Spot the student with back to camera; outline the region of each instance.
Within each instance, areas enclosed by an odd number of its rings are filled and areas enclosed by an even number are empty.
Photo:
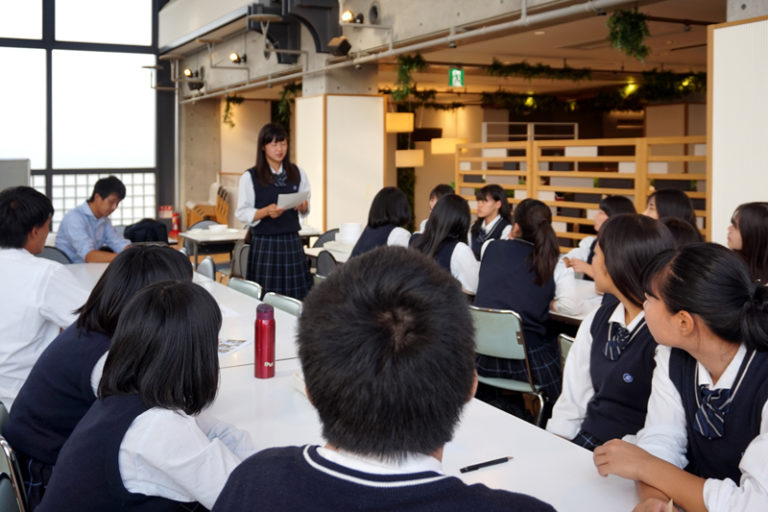
[[[475,256],[479,260],[482,246],[488,240],[509,238],[513,223],[511,213],[511,207],[506,196],[506,192],[500,185],[490,184],[479,189],[476,194],[477,206],[477,219],[472,225],[470,231],[470,244]]]
[[[54,339],[38,359],[20,391],[3,432],[17,454],[28,494],[30,509],[34,509],[41,500],[61,447],[95,400],[99,382],[111,339],[123,308],[134,295],[147,284],[164,280],[192,281],[192,267],[181,253],[166,246],[152,245],[141,245],[131,247],[120,253],[106,269],[83,306],[79,310],[77,320]]]
[[[367,225],[353,248],[350,257],[356,256],[380,246],[393,246],[408,247],[411,234],[404,227],[411,219],[411,209],[406,196],[401,190],[395,187],[384,187],[375,196],[370,207]]]
[[[549,305],[554,296],[555,287],[553,273],[559,252],[556,237],[551,225],[551,211],[543,202],[533,199],[525,199],[514,209],[512,239],[487,241],[483,247],[478,288],[474,303],[478,307],[513,310],[520,314],[533,381],[543,388],[550,400],[555,400],[560,391],[561,379],[560,357],[554,339],[546,335],[546,326],[549,316]],[[477,357],[478,374],[485,376],[527,380],[528,376],[524,361],[516,361],[481,355]]]
[[[656,355],[656,366],[645,426],[638,434],[637,446],[616,439],[595,450],[594,461],[601,475],[615,474],[636,481],[641,504],[634,510],[649,511],[667,510],[669,499],[689,512],[768,511],[768,303],[768,287],[752,281],[747,268],[736,254],[719,245],[699,243],[659,254],[645,271],[645,310],[649,327],[660,345]]]
[[[768,283],[768,202],[753,202],[743,204],[738,207],[731,218],[731,224],[728,228],[728,247],[737,252],[746,263],[753,280],[759,280],[764,284]]]
[[[461,284],[466,293],[474,295],[477,289],[478,281],[479,264],[466,241],[471,217],[468,202],[460,196],[452,194],[445,196],[437,202],[431,213],[424,233],[414,234],[410,243],[412,248],[435,259],[440,265],[451,273]]]
[[[674,240],[666,227],[658,221],[639,214],[622,214],[610,218],[599,231],[593,264],[596,290],[613,295],[619,300],[607,302],[585,318],[580,325],[574,344],[568,355],[565,366],[562,391],[547,425],[547,430],[591,450],[608,440],[634,434],[642,427],[645,420],[647,399],[650,394],[656,344],[647,326],[643,312],[643,296],[642,270],[657,253],[674,247]]]
[[[219,379],[218,336],[221,323],[221,310],[211,295],[201,287],[189,282],[164,281],[149,285],[135,295],[122,312],[114,333],[98,390],[98,398],[79,423],[60,451],[51,479],[38,511],[127,510],[176,510],[181,506],[191,508],[194,501],[208,508],[213,505],[232,470],[255,450],[248,434],[200,412],[214,401]]]
[[[444,184],[439,184],[430,191],[428,202],[430,213],[434,207],[438,200],[447,195],[454,194],[454,190],[450,185]],[[425,231],[426,225],[428,219],[423,219],[420,224],[418,231],[419,233],[423,233]]]
[[[399,248],[382,247],[347,262],[307,296],[298,329],[299,354],[308,396],[319,415],[326,444],[274,448],[262,451],[243,462],[231,475],[212,512],[235,512],[255,510],[350,510],[447,511],[483,510],[488,512],[516,510],[553,511],[551,506],[529,496],[491,489],[481,484],[468,485],[441,471],[443,447],[451,439],[464,405],[473,397],[475,385],[473,324],[460,288],[431,258]]]

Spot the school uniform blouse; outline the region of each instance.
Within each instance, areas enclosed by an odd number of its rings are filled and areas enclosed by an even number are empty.
[[[240,179],[238,187],[238,198],[235,213],[236,218],[245,224],[252,227],[256,226],[262,221],[253,219],[258,208],[255,207],[255,192],[250,172],[245,171]],[[300,167],[296,166],[300,174],[300,181],[297,193],[309,192],[311,193],[309,181],[306,174]],[[275,175],[280,174],[283,170],[283,166],[281,162],[280,168],[276,171],[270,167],[270,171]],[[309,210],[303,214],[299,213],[302,217],[306,216]]]
[[[637,433],[637,445],[653,455],[684,469],[688,463],[686,455],[688,445],[686,413],[683,408],[680,394],[669,376],[669,368],[671,351],[670,347],[659,346],[656,355],[656,364],[652,384],[653,390],[649,399],[645,427]],[[708,478],[704,484],[703,499],[708,512],[723,512],[737,510],[768,510],[768,424],[768,401],[762,407],[760,431],[758,436],[752,440],[742,455],[739,466],[742,475],[740,483],[727,479],[723,480]],[[711,389],[732,388],[747,351],[742,344],[717,383],[713,383],[708,371],[698,362],[698,384]]]
[[[474,295],[477,291],[479,276],[480,262],[476,259],[474,254],[469,246],[462,242],[458,242],[453,250],[450,261],[450,269],[451,273],[461,284],[464,291]]]
[[[567,362],[564,369],[562,391],[553,409],[552,418],[547,422],[546,430],[568,439],[573,439],[579,432],[586,417],[588,405],[595,393],[590,372],[590,366],[591,352],[593,340],[591,332],[592,324],[597,311],[593,311],[582,322],[579,328],[573,345],[568,355]],[[619,303],[609,318],[609,322],[616,322],[631,332],[644,318],[644,312],[640,312],[627,326],[625,319],[625,309],[623,304]]]

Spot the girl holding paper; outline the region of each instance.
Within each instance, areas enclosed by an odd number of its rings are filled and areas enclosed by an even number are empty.
[[[300,229],[299,214],[305,215],[308,210],[308,200],[291,209],[278,208],[278,196],[282,194],[306,193],[309,198],[310,188],[306,173],[290,161],[286,131],[280,126],[269,122],[259,132],[256,165],[245,171],[240,179],[236,217],[250,227],[251,244],[246,275],[247,279],[261,284],[265,292],[272,291],[302,300],[311,286],[311,277],[298,233]]]

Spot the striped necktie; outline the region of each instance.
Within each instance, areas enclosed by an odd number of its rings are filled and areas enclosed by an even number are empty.
[[[731,390],[726,388],[715,389],[713,390],[709,389],[704,385],[698,385],[698,399],[699,407],[695,414],[693,429],[700,434],[709,440],[722,437],[724,435],[725,417],[730,410],[730,400]]]
[[[617,322],[611,322],[609,326],[609,336],[607,341],[604,346],[604,354],[606,358],[612,361],[616,361],[619,357],[621,353],[628,345],[631,339],[631,332]]]

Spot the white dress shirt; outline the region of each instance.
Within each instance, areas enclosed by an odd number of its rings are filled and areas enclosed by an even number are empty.
[[[256,451],[248,433],[216,419],[205,412],[193,417],[180,412],[156,407],[148,410],[137,417],[129,427],[121,443],[118,458],[119,470],[125,488],[130,492],[162,497],[182,502],[197,501],[210,510],[218,497],[230,474],[240,462]]]
[[[564,258],[575,259],[587,261],[591,245],[595,238],[591,236],[580,240],[578,247],[574,248],[558,261],[555,267],[554,273],[555,287],[554,310],[560,313],[577,316],[588,313],[599,307],[603,296],[595,290],[593,286],[582,286],[582,280],[578,279],[573,268],[565,265]]]
[[[579,431],[585,418],[588,404],[595,393],[590,374],[590,357],[593,339],[590,331],[596,311],[592,311],[582,322],[579,328],[573,345],[568,354],[563,374],[563,380],[562,391],[553,409],[552,418],[547,422],[546,430],[568,439],[573,439]],[[627,325],[625,321],[625,309],[623,304],[619,303],[609,318],[609,322],[616,322],[631,332],[644,318],[644,312],[640,313]]]
[[[687,423],[679,392],[669,377],[669,363],[671,348],[659,345],[656,354],[656,367],[654,372],[645,425],[637,434],[637,444],[650,453],[683,469],[688,463],[686,456],[688,441],[686,427]],[[730,479],[720,480],[711,478],[706,480],[703,491],[703,499],[708,512],[747,511],[768,511],[768,401],[762,408],[760,433],[747,447],[740,461],[741,482],[737,483]],[[713,384],[711,376],[704,366],[698,363],[698,384],[713,389],[732,387],[747,349],[742,345],[717,382]]]
[[[480,229],[486,234],[490,233],[495,227],[497,223],[501,220],[501,216],[497,215],[491,222],[487,224],[483,221],[480,225]],[[509,238],[513,226],[510,224],[503,229],[499,239],[503,240]],[[467,235],[467,243],[471,246],[472,241],[472,230],[470,229]],[[483,242],[483,248],[486,243],[493,239],[488,239]]]
[[[474,295],[477,291],[479,276],[480,263],[476,258],[471,248],[466,244],[462,242],[458,242],[454,248],[450,262],[450,269],[451,273],[461,284],[464,291]]]
[[[410,474],[424,472],[432,472],[443,473],[442,463],[433,457],[425,454],[412,453],[402,460],[398,461],[383,460],[356,454],[341,450],[334,450],[323,447],[318,447],[317,452],[325,459],[347,468],[366,473],[383,475],[388,474]]]
[[[387,241],[387,246],[391,246],[404,247],[408,249],[411,236],[411,233],[405,229],[401,227],[395,227],[388,236]]]
[[[67,327],[77,319],[74,310],[85,304],[89,293],[82,288],[72,273],[63,265],[54,261],[34,256],[25,249],[6,248],[0,250],[0,354],[0,398],[9,410],[32,367],[48,344],[56,337],[61,329]]]
[[[246,225],[253,227],[259,224],[261,220],[253,220],[257,209],[255,206],[255,193],[253,183],[250,172],[245,171],[239,180],[237,206],[235,212],[235,217]],[[297,166],[300,174],[300,182],[297,193],[310,192],[310,185],[306,174],[301,168]],[[276,175],[283,171],[283,167],[281,163],[280,169],[276,171],[270,167],[271,172]],[[299,213],[302,218],[308,214],[309,210],[303,214]]]

